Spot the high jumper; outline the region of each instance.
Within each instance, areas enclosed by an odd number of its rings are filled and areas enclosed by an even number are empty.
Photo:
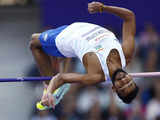
[[[32,39],[30,43],[30,47],[32,51],[34,57],[36,61],[42,76],[51,76],[53,75],[50,56],[65,58],[69,58],[76,57],[80,59],[86,70],[86,74],[72,73],[60,73],[55,76],[53,76],[46,91],[43,95],[41,100],[41,104],[45,106],[51,107],[55,107],[56,99],[52,96],[57,94],[56,90],[62,90],[62,93],[64,93],[69,89],[65,90],[60,86],[64,86],[67,83],[80,83],[86,85],[92,85],[97,84],[101,82],[107,81],[111,81],[113,85],[113,89],[117,94],[122,101],[128,104],[135,98],[138,92],[139,88],[133,80],[132,76],[127,73],[124,69],[131,61],[134,53],[135,47],[135,40],[134,40],[136,28],[135,19],[135,15],[132,11],[125,8],[118,7],[105,5],[100,2],[92,2],[88,4],[88,10],[91,14],[99,12],[104,12],[112,14],[117,16],[123,19],[122,36],[122,42],[121,44],[113,33],[107,29],[101,26],[94,24],[82,22],[75,22],[70,25],[66,25],[59,27],[55,29],[48,30],[42,33],[38,34],[33,34]]]

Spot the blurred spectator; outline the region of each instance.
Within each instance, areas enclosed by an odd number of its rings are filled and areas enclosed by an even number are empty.
[[[95,100],[91,102],[93,102],[93,105],[90,109],[88,113],[87,120],[101,120],[101,114],[102,110],[101,112],[102,109],[101,109],[99,101]]]
[[[144,47],[152,47],[156,46],[159,41],[159,36],[157,32],[152,24],[146,24],[145,27],[144,31],[140,33],[140,34],[139,38],[140,36],[139,40],[140,38],[139,42],[141,48],[141,46]]]
[[[153,26],[152,24],[147,24],[145,27],[145,28],[144,32],[141,33],[139,37],[139,51],[138,49],[139,56],[144,65],[144,70],[147,71],[154,71],[156,70],[158,66],[157,67],[158,55],[159,55],[158,52],[160,43],[159,40],[159,36],[157,32]]]
[[[104,111],[102,115],[103,120],[126,120],[125,114],[124,113],[118,106],[116,102],[117,102],[113,94],[110,92],[110,97],[109,95],[110,101],[109,107],[105,110]]]
[[[128,114],[127,117],[128,115],[128,120],[145,120],[144,115],[144,108],[141,103],[140,98],[138,98],[135,100],[134,101],[130,106],[129,111],[128,109]]]
[[[154,96],[150,101],[147,106],[146,115],[146,119],[149,120],[155,120],[156,118],[159,119],[157,118],[160,114],[160,93],[159,95],[160,91],[160,83],[159,79],[155,81],[153,85],[154,89]]]
[[[90,86],[92,87],[88,87],[84,89],[83,88],[83,92],[82,90],[78,98],[77,105],[77,106],[80,112],[81,111],[83,113],[87,113],[89,110],[90,112],[90,110],[95,103],[93,102],[97,101],[95,102],[99,102],[100,97],[98,96],[100,95],[98,89],[96,87]]]
[[[59,118],[61,119],[59,120],[79,120],[79,116],[76,108],[76,97],[73,95],[68,95],[67,97],[66,95],[62,103],[63,107],[62,108],[62,113]]]
[[[157,50],[153,48],[152,47],[148,53],[148,55],[145,63],[144,68],[146,68],[147,71],[156,71],[157,69],[158,55],[158,50]]]

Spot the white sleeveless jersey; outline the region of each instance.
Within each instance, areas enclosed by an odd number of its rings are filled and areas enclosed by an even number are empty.
[[[105,28],[102,27],[94,24],[79,22],[78,22],[70,25],[59,34],[56,39],[56,45],[58,49],[64,56],[69,57],[77,57],[82,61],[84,55],[89,52],[95,52],[98,57],[99,60],[102,68],[105,75],[106,80],[110,80],[109,71],[107,65],[106,60],[109,54],[112,49],[117,49],[120,55],[122,67],[123,68],[125,67],[126,63],[125,59],[121,45],[113,33]]]

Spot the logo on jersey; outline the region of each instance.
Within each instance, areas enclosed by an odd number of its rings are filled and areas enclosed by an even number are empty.
[[[105,49],[101,46],[103,45],[97,45],[95,48],[97,52],[104,50]]]
[[[106,32],[106,30],[100,30],[96,32],[86,38],[87,41],[89,41],[97,37],[97,36],[102,34]]]
[[[47,41],[48,35],[49,34],[45,34],[44,37],[44,41]]]
[[[97,26],[88,32],[82,35],[82,37],[85,37],[95,31],[101,28],[100,26]]]

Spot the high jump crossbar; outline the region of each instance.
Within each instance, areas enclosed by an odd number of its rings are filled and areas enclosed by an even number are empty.
[[[53,78],[51,77],[18,77],[16,78],[0,78],[0,82],[28,82],[41,81],[45,81],[50,80]],[[134,78],[149,78],[156,77],[160,77],[160,72],[143,72],[141,73],[128,73]]]

